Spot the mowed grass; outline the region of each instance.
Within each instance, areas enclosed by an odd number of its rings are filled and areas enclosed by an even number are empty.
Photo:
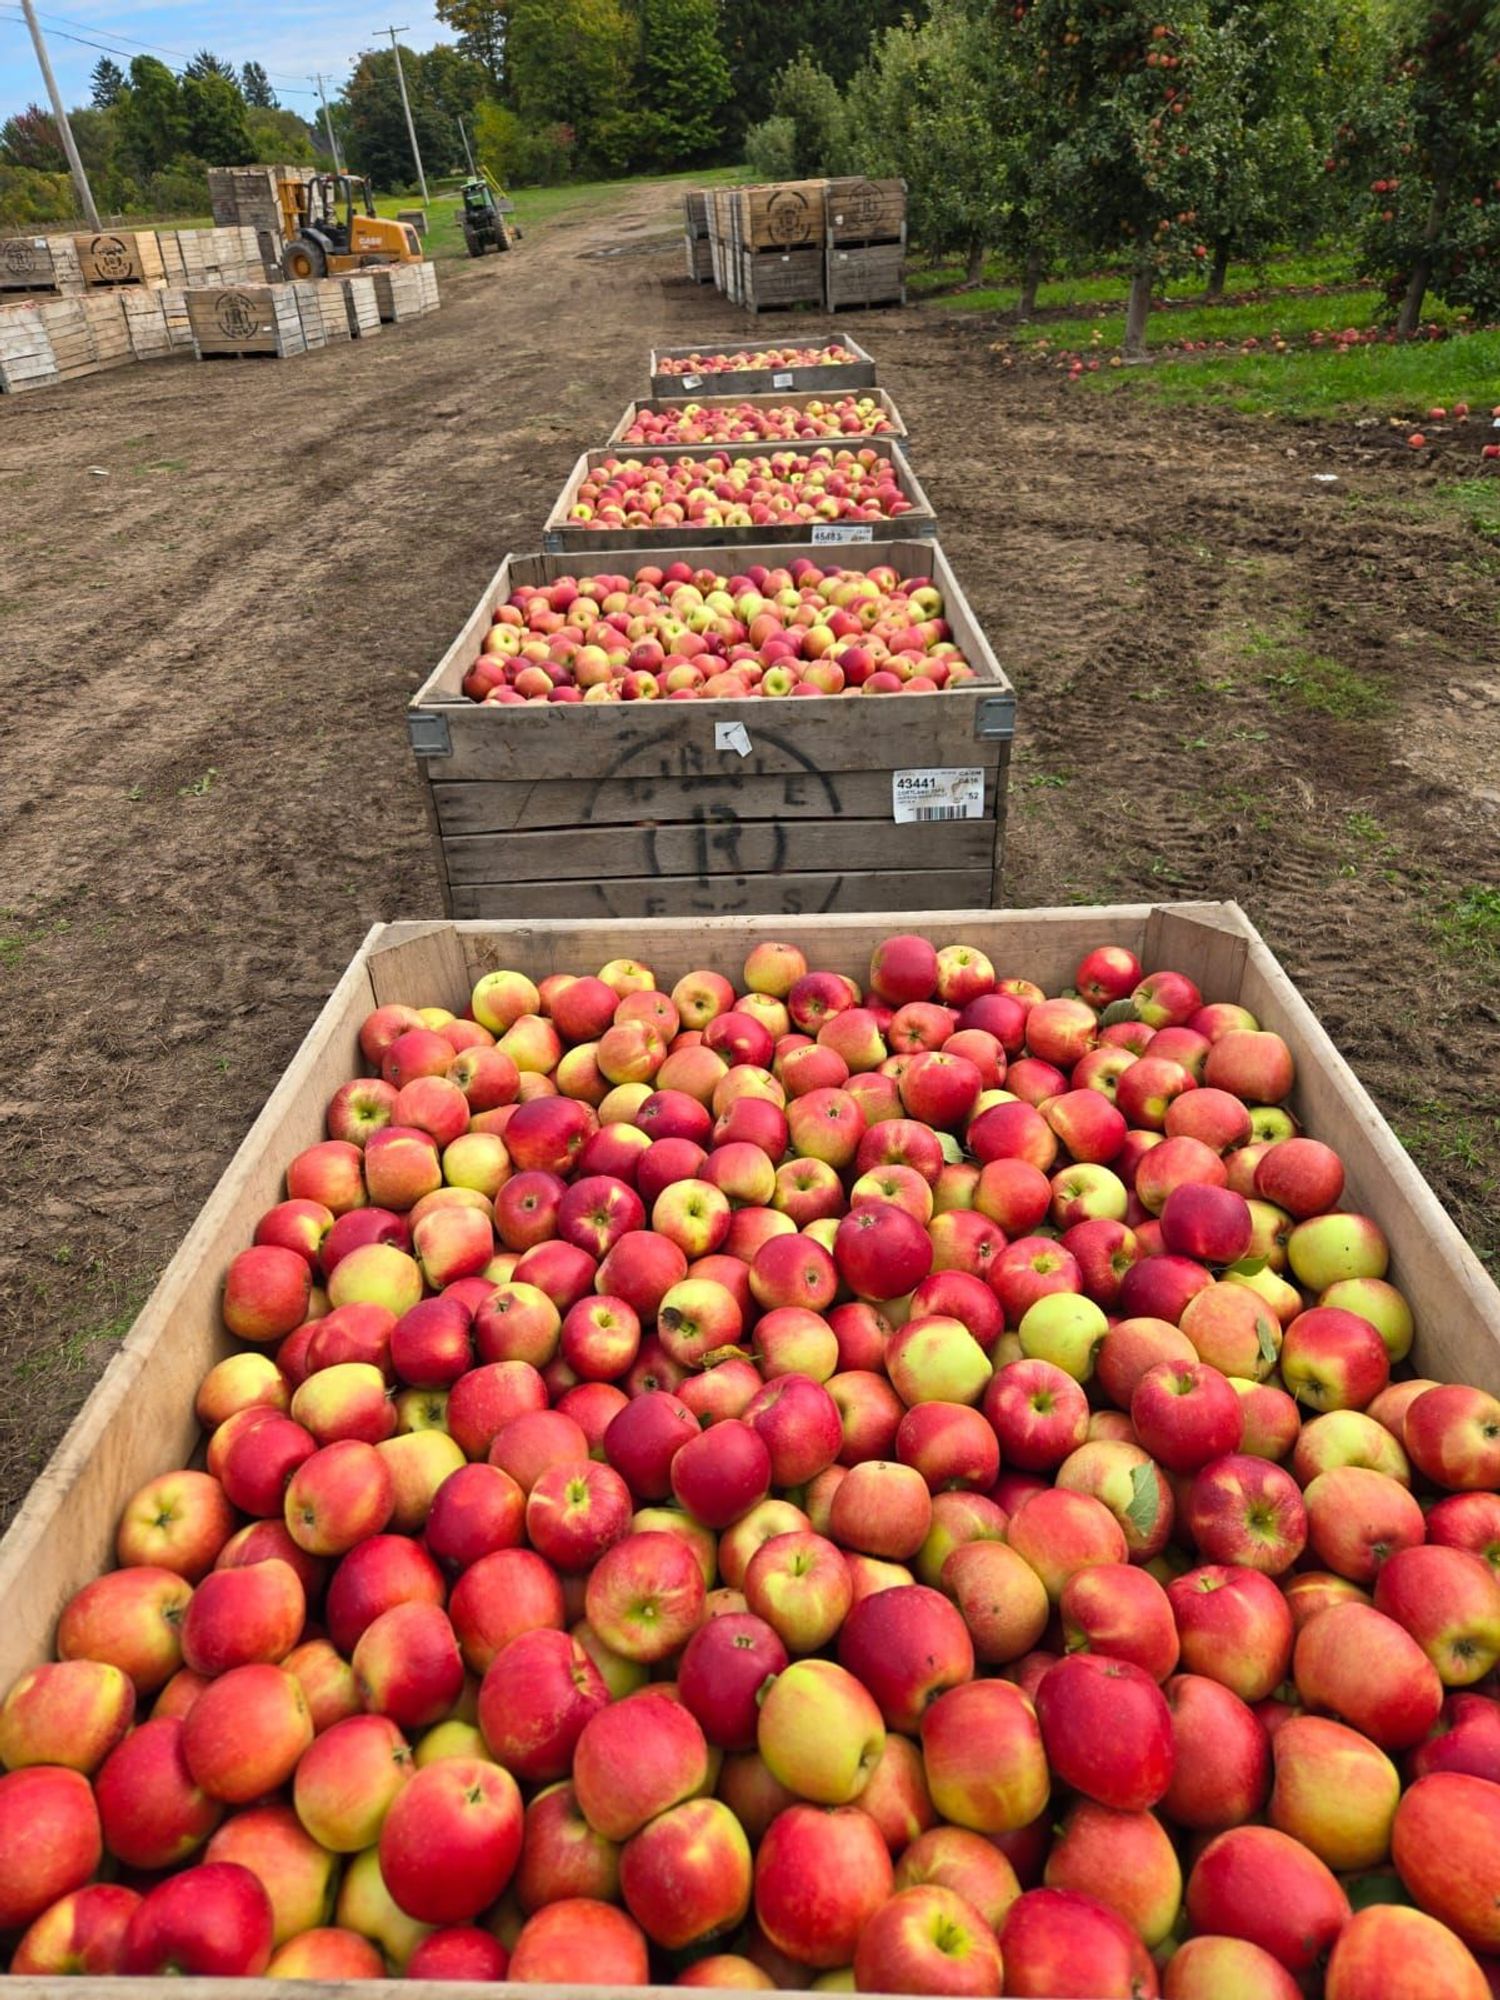
[[[1231,298],[1249,291],[1314,287],[1358,289],[1362,286],[1346,253],[1330,249],[1282,254],[1258,264],[1232,261],[1226,278],[1225,296]],[[965,275],[956,263],[908,270],[908,293],[919,299],[954,292],[944,303],[958,310],[1015,311],[1021,294],[1013,272],[991,259],[979,287],[955,292]],[[1123,316],[1129,277],[1120,272],[1107,272],[1050,279],[1039,287],[1036,304],[1039,312],[1116,305]],[[1176,307],[1202,297],[1203,284],[1188,276],[1170,283],[1166,294]]]
[[[1113,374],[1085,375],[1081,380],[1091,388],[1148,395],[1169,406],[1218,405],[1244,413],[1302,419],[1344,416],[1370,410],[1405,414],[1417,425],[1428,408],[1466,401],[1481,419],[1500,395],[1500,329],[1489,328],[1439,341],[1363,346],[1341,351],[1305,348],[1164,359],[1153,368],[1133,370],[1127,384]],[[1492,433],[1474,418],[1475,451]]]

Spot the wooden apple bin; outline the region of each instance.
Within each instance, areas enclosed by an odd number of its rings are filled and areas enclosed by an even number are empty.
[[[904,576],[930,576],[943,596],[946,617],[977,678],[936,694],[870,700],[860,696],[484,706],[464,696],[461,685],[499,606],[515,588],[599,569],[629,573],[646,563],[730,569],[786,564],[798,548],[738,545],[723,557],[699,547],[632,547],[597,554],[511,556],[502,564],[457,640],[408,707],[410,738],[428,786],[448,913],[460,918],[616,917],[985,906],[999,893],[1015,697],[936,542],[884,539],[841,550],[800,549],[854,569],[887,563]],[[896,771],[978,771],[983,793],[979,817],[913,823],[893,818]]]
[[[964,940],[987,952],[1002,974],[1025,974],[1056,991],[1088,948],[1111,941],[1133,948],[1149,969],[1170,966],[1190,975],[1211,999],[1239,1001],[1290,1042],[1298,1063],[1292,1106],[1311,1131],[1338,1150],[1347,1168],[1347,1202],[1376,1219],[1391,1242],[1391,1277],[1410,1299],[1417,1319],[1416,1361],[1423,1373],[1500,1390],[1500,1294],[1268,948],[1235,904],[928,914],[512,924],[413,922],[376,925],[341,979],[111,1362],[0,1544],[0,1690],[51,1652],[55,1620],[74,1592],[111,1565],[116,1521],[128,1497],[149,1478],[187,1463],[199,1442],[192,1404],[203,1373],[233,1346],[219,1322],[218,1295],[227,1264],[250,1243],[256,1218],[282,1197],[284,1168],[296,1152],[324,1137],[325,1104],[338,1085],[361,1070],[357,1034],[364,1015],[384,1003],[461,1005],[484,971],[507,966],[541,976],[593,968],[622,953],[648,962],[663,988],[700,966],[736,976],[752,944],[782,937],[800,944],[813,964],[865,978],[872,946],[895,931],[927,930],[938,942]],[[448,1987],[378,1981],[316,1989],[381,2000],[419,1991],[436,2000]],[[79,2000],[131,2000],[144,1981],[69,1980]],[[222,1982],[176,1979],[151,1984],[175,2000],[217,2000]],[[58,1981],[35,1977],[10,1982],[16,2000],[52,2000]],[[235,1981],[242,2000],[279,2000],[282,1982]],[[581,1999],[602,1989],[541,1988],[538,2000]],[[655,1988],[649,2000],[668,2000],[671,1988]]]
[[[624,434],[646,408],[658,412],[681,411],[692,405],[702,408],[738,408],[745,404],[755,409],[772,411],[792,407],[803,409],[814,400],[837,400],[831,392],[787,391],[777,394],[735,395],[731,393],[650,396],[629,404],[605,444],[618,449],[624,443]],[[736,450],[806,449],[820,444],[859,445],[869,440],[866,433],[804,439],[736,441]],[[887,391],[879,389],[849,390],[848,394],[870,397],[890,422],[890,429],[877,435],[899,441],[904,449],[908,448],[908,430],[900,411]],[[649,448],[643,444],[629,447],[638,452]],[[663,451],[676,451],[680,447],[664,445]]]
[[[876,368],[873,358],[857,343],[831,328],[813,331],[804,321],[791,321],[786,336],[751,341],[705,337],[693,346],[651,350],[649,364],[652,396],[681,396],[705,393],[771,394],[784,392],[833,393],[876,386]],[[855,357],[852,362],[801,365],[797,367],[694,374],[662,373],[660,363],[665,360],[687,360],[694,356],[752,355],[779,346],[819,349],[836,344]]]

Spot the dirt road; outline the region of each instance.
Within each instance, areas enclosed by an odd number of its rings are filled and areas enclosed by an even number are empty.
[[[444,266],[438,315],[304,360],[134,367],[0,405],[0,987],[7,1030],[0,1109],[0,1511],[13,1505],[93,1379],[371,921],[437,913],[440,899],[402,710],[506,549],[529,549],[572,461],[642,388],[647,344],[730,328],[734,310],[682,279],[674,190],[633,187],[610,206],[533,232],[515,257]],[[1001,373],[974,318],[915,311],[851,318],[905,412],[950,555],[1022,696],[1007,887],[1010,903],[1236,895],[1263,927],[1481,1249],[1495,1255],[1499,1024],[1494,958],[1462,942],[1463,892],[1500,876],[1500,559],[1376,428],[1318,432],[1099,401],[1042,375]]]

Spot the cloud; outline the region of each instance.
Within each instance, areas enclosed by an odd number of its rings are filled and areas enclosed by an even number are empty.
[[[85,43],[105,43],[123,69],[133,53],[157,54],[174,69],[203,46],[238,65],[256,59],[271,73],[273,86],[286,105],[311,118],[318,109],[313,74],[321,70],[331,93],[343,81],[362,50],[387,43],[384,19],[350,0],[316,0],[310,5],[293,4],[293,0],[265,0],[242,18],[236,9],[205,7],[202,0],[49,0],[38,7],[58,85],[69,108],[89,101],[89,76],[102,51]],[[0,121],[34,102],[45,102],[45,88],[17,0],[0,0]],[[421,50],[452,36],[437,19],[430,0],[392,0],[403,44]]]

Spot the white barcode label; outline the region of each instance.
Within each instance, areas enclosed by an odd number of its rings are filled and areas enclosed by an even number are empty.
[[[771,380],[773,390],[782,390],[792,388],[794,381],[794,375],[791,371],[773,372]]]
[[[983,817],[984,773],[982,768],[956,769],[906,769],[893,772],[892,785],[893,819],[896,823],[930,822]]]
[[[700,386],[702,378],[697,375],[684,375],[681,379],[682,386],[688,390],[694,390]]]
[[[874,528],[872,523],[820,523],[813,526],[811,539],[814,546],[842,545],[873,542]]]
[[[715,722],[714,748],[718,752],[733,751],[742,758],[751,755],[752,747],[746,728],[742,723],[737,721],[726,723]]]

